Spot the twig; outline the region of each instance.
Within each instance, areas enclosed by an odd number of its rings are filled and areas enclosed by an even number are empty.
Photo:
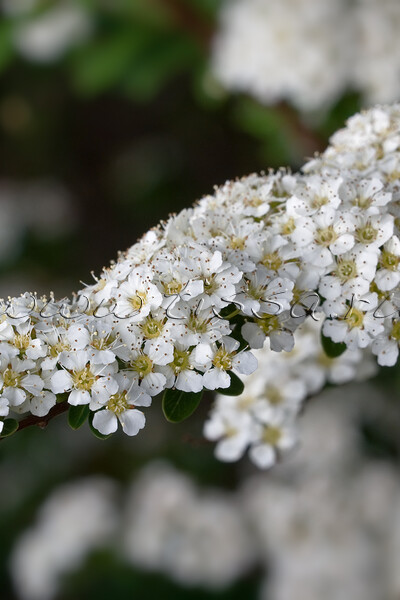
[[[301,119],[298,112],[288,104],[282,101],[275,106],[277,112],[282,118],[295,136],[300,141],[302,151],[308,156],[313,156],[316,152],[320,152],[324,150],[326,146],[326,141],[304,123]]]
[[[70,405],[65,401],[63,401],[52,408],[46,416],[42,417],[35,416],[31,415],[19,421],[19,425],[17,431],[19,431],[32,426],[37,426],[43,430],[53,418],[67,411]],[[0,438],[0,442],[1,441],[7,438]]]
[[[200,42],[202,46],[208,47],[213,33],[213,28],[207,21],[203,19],[195,9],[183,0],[157,0],[165,6],[175,21],[181,28],[190,33]]]

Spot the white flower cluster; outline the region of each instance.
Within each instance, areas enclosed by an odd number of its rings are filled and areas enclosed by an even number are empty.
[[[26,600],[48,600],[62,596],[63,577],[84,568],[88,554],[100,546],[137,569],[158,572],[188,588],[201,588],[216,591],[226,589],[256,569],[264,580],[259,598],[314,600],[350,598],[354,600],[398,599],[400,590],[398,555],[400,540],[400,486],[395,464],[365,457],[361,451],[359,426],[371,408],[376,419],[387,418],[388,398],[380,388],[372,389],[369,384],[350,384],[338,395],[335,389],[326,390],[307,410],[301,422],[303,445],[276,470],[248,477],[241,478],[237,490],[231,491],[200,486],[188,475],[163,462],[150,463],[140,470],[127,490],[109,479],[88,478],[69,482],[56,489],[40,509],[39,516],[17,539],[11,554],[11,575],[19,598]]]
[[[245,379],[245,391],[237,397],[217,395],[211,414],[204,427],[204,434],[207,439],[218,442],[215,451],[216,457],[223,461],[230,462],[240,459],[249,447],[249,458],[261,469],[270,468],[280,457],[295,447],[298,441],[298,417],[306,398],[319,392],[326,383],[335,384],[343,384],[349,381],[365,379],[375,375],[376,365],[367,351],[359,349],[353,350],[348,349],[340,357],[331,358],[326,355],[321,344],[320,335],[321,324],[313,320],[308,320],[295,332],[295,346],[292,351],[278,354],[267,347],[256,352],[258,363],[257,371]]]
[[[258,365],[252,350],[262,349],[266,339],[272,352],[291,351],[295,344],[294,332],[308,316],[321,322],[325,338],[331,338],[335,352],[348,348],[353,354],[346,355],[342,372],[354,372],[350,362],[359,362],[358,349],[371,347],[382,366],[396,363],[400,339],[397,291],[400,275],[400,242],[397,224],[400,127],[400,106],[379,108],[352,118],[347,129],[337,133],[325,154],[307,165],[307,173],[293,174],[284,171],[247,177],[224,185],[189,209],[173,216],[147,234],[69,302],[26,295],[2,303],[0,330],[0,416],[27,412],[44,417],[58,401],[87,408],[93,427],[106,436],[115,432],[119,421],[127,435],[136,435],[146,422],[141,408],[149,406],[153,397],[166,390],[184,407],[185,401],[207,389],[229,394],[241,392],[237,376],[252,374]],[[284,446],[293,444],[292,434],[277,436],[281,411],[274,411],[265,397],[260,433],[252,442],[252,456],[260,466],[272,464],[276,445]],[[302,369],[294,396],[277,382],[290,414],[297,414],[300,402],[313,390]]]
[[[350,3],[343,0],[237,0],[224,3],[220,17],[220,27],[215,36],[212,60],[212,69],[218,81],[228,89],[248,92],[266,105],[285,99],[301,110],[307,111],[329,107],[347,89],[360,91],[368,103],[397,102],[400,91],[400,81],[398,75],[400,64],[400,46],[398,32],[400,21],[400,6],[396,0],[356,0]]]
[[[91,477],[66,484],[57,488],[41,507],[35,523],[20,536],[12,555],[10,566],[18,597],[27,600],[49,600],[57,596],[61,578],[83,563],[88,554],[109,540],[117,525],[117,513],[115,505],[116,490],[114,481],[101,477]]]
[[[127,509],[123,523],[124,541],[123,546],[125,557],[135,566],[143,569],[160,572],[186,586],[199,586],[213,590],[226,588],[253,566],[255,555],[255,546],[238,504],[230,494],[219,489],[201,489],[186,475],[177,471],[167,463],[153,463],[144,468],[134,482],[127,498]]]
[[[347,127],[335,133],[327,150],[305,165],[304,172],[319,172],[324,177],[340,176],[348,179],[343,189],[349,213],[356,224],[354,232],[356,243],[351,252],[338,258],[335,270],[321,280],[319,291],[326,300],[324,310],[329,316],[329,311],[342,316],[345,310],[347,314],[346,320],[334,319],[325,322],[324,333],[336,342],[343,341],[350,347],[371,347],[381,366],[393,366],[398,359],[400,340],[399,297],[400,267],[400,235],[399,230],[400,202],[400,104],[389,107],[378,107],[352,117],[348,120]],[[340,282],[340,295],[337,294],[338,282],[346,266],[354,272]],[[349,263],[346,257],[353,257]]]

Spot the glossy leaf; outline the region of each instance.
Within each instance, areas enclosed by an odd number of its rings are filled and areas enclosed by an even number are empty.
[[[167,420],[173,423],[177,423],[182,421],[191,416],[198,406],[201,400],[203,392],[193,393],[195,392],[185,392],[175,389],[167,389],[164,394],[162,401],[162,409]]]

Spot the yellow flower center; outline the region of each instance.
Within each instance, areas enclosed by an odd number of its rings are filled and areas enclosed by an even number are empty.
[[[236,250],[244,250],[245,248],[245,239],[233,236],[230,240],[229,245],[231,249]]]
[[[340,260],[339,258],[336,271],[337,276],[341,281],[345,282],[357,276],[358,274],[356,265],[354,261],[348,260]]]
[[[350,329],[356,328],[360,328],[363,326],[364,314],[362,311],[353,307],[350,310],[347,314],[345,318],[347,322]]]
[[[398,267],[400,261],[400,257],[397,256],[384,250],[383,250],[381,254],[380,261],[381,266],[387,270],[396,271]]]
[[[369,224],[368,224],[363,227],[358,228],[356,231],[356,239],[361,243],[365,244],[369,244],[373,242],[377,239],[378,231],[375,229]]]
[[[214,366],[222,370],[228,371],[232,368],[232,355],[223,347],[219,348],[214,357],[212,363],[213,361]]]
[[[320,245],[327,247],[331,244],[337,239],[338,236],[331,225],[330,227],[319,229],[317,230],[315,236],[315,242]]]
[[[366,209],[369,208],[372,203],[372,199],[370,198],[365,197],[361,196],[358,196],[352,200],[352,204],[362,209]]]
[[[23,374],[15,372],[12,369],[10,364],[7,369],[4,371],[3,376],[4,386],[9,387],[19,387]]]
[[[278,405],[282,403],[283,401],[283,397],[280,391],[276,386],[271,385],[266,387],[265,393],[266,397],[271,405]]]
[[[147,299],[147,295],[146,292],[137,292],[134,296],[129,298],[129,302],[134,310],[136,311],[140,311],[142,307],[145,303]]]
[[[208,295],[212,295],[218,288],[219,287],[214,275],[210,277],[205,279],[204,282],[204,292]]]
[[[253,284],[249,284],[248,287],[248,295],[255,300],[259,300],[263,299],[265,291],[265,287],[261,285],[257,286]]]
[[[293,233],[295,229],[295,223],[294,218],[290,217],[282,226],[282,227],[281,231],[282,235],[289,235]]]
[[[262,438],[264,443],[265,443],[272,446],[276,446],[280,440],[282,436],[282,432],[280,428],[272,426],[267,426],[264,430]]]
[[[277,251],[275,251],[275,252],[264,255],[264,256],[261,262],[267,269],[271,270],[276,271],[282,266],[283,262]]]
[[[14,346],[20,350],[20,352],[24,353],[29,347],[32,340],[31,336],[28,334],[16,334],[14,340]]]
[[[248,198],[244,199],[244,205],[247,206],[253,207],[257,207],[263,204],[263,200],[261,198],[257,197],[251,197],[253,198]]]
[[[256,324],[258,325],[267,336],[273,331],[281,329],[281,325],[277,316],[268,316],[260,319],[255,319]]]
[[[335,359],[330,357],[324,352],[320,352],[317,358],[318,363],[323,367],[328,368],[330,368],[335,361]]]
[[[180,293],[183,288],[183,284],[177,280],[173,279],[172,281],[166,282],[163,283],[163,288],[166,295],[175,295]]]
[[[57,358],[61,352],[70,350],[70,346],[68,343],[59,341],[55,344],[50,346],[49,349],[49,353],[52,358]]]
[[[75,371],[71,374],[74,385],[74,388],[86,391],[90,391],[96,380],[96,376],[91,372],[89,364],[85,368],[77,371]]]
[[[390,338],[398,342],[399,344],[400,340],[400,321],[397,321],[393,323],[392,332],[391,330]]]
[[[164,329],[164,325],[163,321],[154,318],[148,317],[141,325],[141,329],[145,338],[149,339],[153,339],[159,337]]]
[[[128,404],[126,396],[128,392],[124,391],[110,396],[109,400],[107,404],[107,409],[113,412],[114,414],[119,415],[130,408],[133,408],[133,406]]]
[[[130,363],[132,367],[138,374],[141,379],[148,375],[152,372],[153,368],[153,363],[151,359],[146,355],[139,355],[135,360]]]
[[[187,325],[188,329],[196,333],[198,333],[202,334],[207,332],[208,330],[208,321],[199,319],[195,314],[191,313],[191,314],[188,320]]]
[[[316,209],[328,204],[329,201],[327,197],[324,197],[316,196],[312,199],[311,203],[311,207]]]
[[[190,353],[189,351],[180,351],[175,348],[174,351],[174,358],[173,362],[169,366],[171,367],[175,374],[177,374],[190,368],[190,363],[189,359]]]

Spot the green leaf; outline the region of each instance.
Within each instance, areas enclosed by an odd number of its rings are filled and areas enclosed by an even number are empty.
[[[117,84],[124,75],[130,68],[130,64],[133,56],[142,49],[143,45],[147,43],[147,32],[128,32],[122,31],[97,40],[95,44],[83,47],[74,54],[72,65],[74,83],[79,92],[90,95],[100,93]]]
[[[70,406],[68,414],[68,422],[71,428],[75,430],[79,429],[83,425],[87,419],[89,415],[89,405],[82,405],[80,406]]]
[[[202,397],[203,393],[202,391],[197,393],[191,392],[185,392],[175,389],[167,389],[164,394],[162,401],[162,409],[167,420],[173,423],[177,423],[182,421],[191,416],[198,406]]]
[[[335,343],[329,338],[325,336],[321,333],[321,343],[324,351],[327,356],[331,358],[336,358],[340,356],[340,355],[344,353],[347,347],[345,343],[341,342],[342,343]]]
[[[8,437],[14,434],[18,429],[19,428],[19,424],[17,420],[10,418],[3,420],[3,428],[1,432],[0,437]]]
[[[138,101],[146,101],[151,99],[161,90],[165,83],[180,71],[188,67],[192,70],[198,59],[198,52],[195,45],[189,40],[178,36],[165,36],[159,35],[150,40],[144,51],[137,55],[124,79],[123,91]]]
[[[220,388],[215,391],[223,395],[233,396],[237,396],[243,393],[244,389],[244,384],[240,378],[236,374],[231,371],[228,372],[231,382],[229,388]]]
[[[3,23],[0,23],[0,71],[2,71],[8,66],[12,59],[14,54],[14,50],[12,33],[12,29],[9,22],[8,24],[5,20]]]
[[[105,440],[109,438],[111,434],[107,435],[100,433],[93,425],[94,412],[90,412],[89,417],[89,426],[92,432],[95,437],[101,440]]]

